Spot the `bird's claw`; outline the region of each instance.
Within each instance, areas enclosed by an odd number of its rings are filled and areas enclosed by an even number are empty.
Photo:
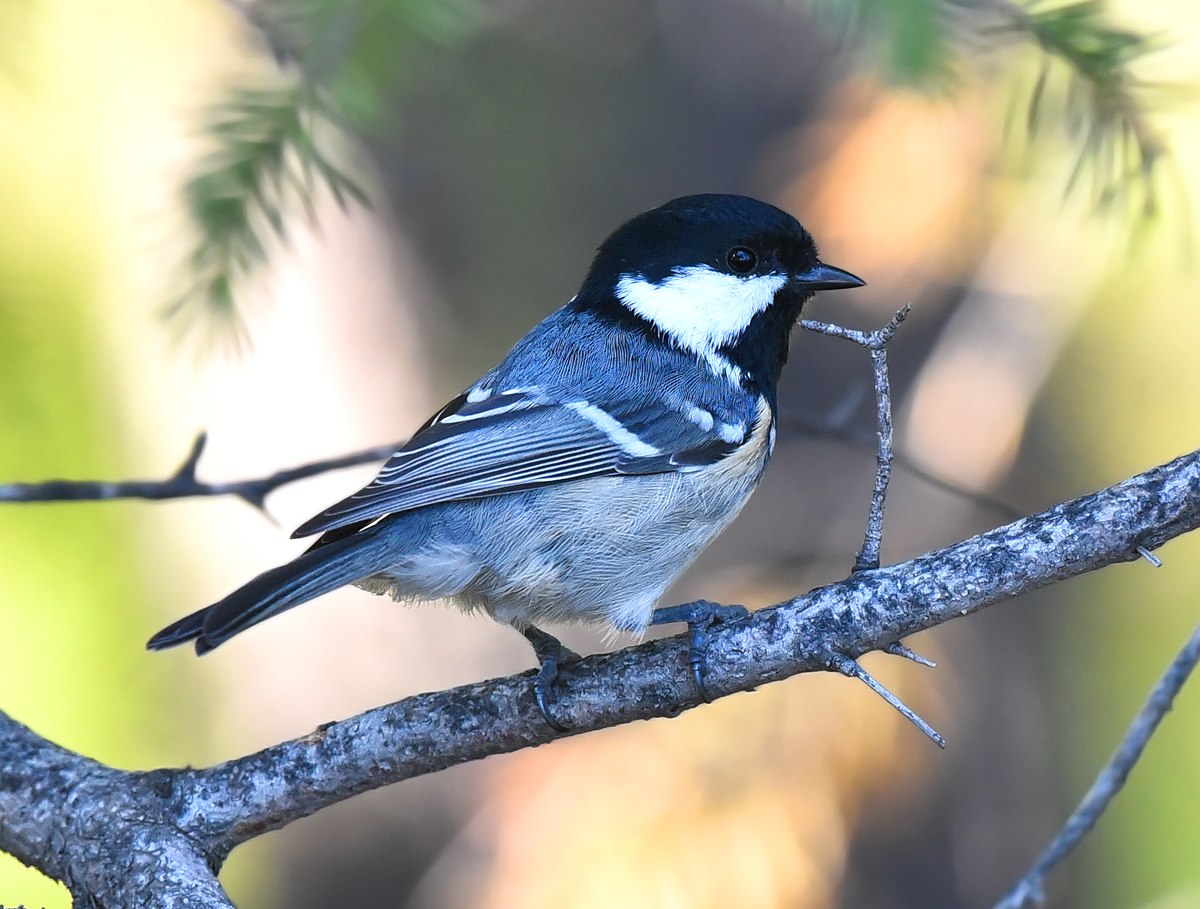
[[[709,632],[713,625],[740,620],[749,615],[748,609],[739,605],[724,605],[700,600],[691,603],[659,608],[652,613],[650,624],[656,625],[685,622],[689,629],[689,644],[688,661],[697,690],[704,701],[710,704],[712,700],[705,683],[705,661],[709,638]]]
[[[550,708],[551,690],[559,674],[559,665],[577,660],[580,657],[551,635],[532,626],[520,630],[533,647],[540,666],[539,670],[533,684],[534,697],[540,712],[549,726],[557,732],[565,732],[569,729],[555,719]]]

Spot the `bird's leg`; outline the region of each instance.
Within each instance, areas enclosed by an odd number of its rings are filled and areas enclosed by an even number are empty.
[[[553,636],[533,626],[527,626],[519,630],[532,646],[540,666],[534,685],[535,700],[546,722],[557,732],[564,732],[568,729],[555,720],[549,709],[549,692],[558,675],[560,664],[571,662],[579,659],[578,655],[565,646]]]
[[[712,702],[704,681],[705,660],[710,628],[715,624],[740,620],[749,615],[748,609],[739,605],[722,605],[703,600],[690,603],[654,609],[650,621],[651,626],[681,622],[686,622],[689,628],[689,663],[696,686],[704,701]]]

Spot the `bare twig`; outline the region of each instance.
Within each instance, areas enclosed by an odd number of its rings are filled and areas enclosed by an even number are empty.
[[[361,792],[465,762],[550,741],[559,735],[543,721],[532,694],[532,672],[420,696],[322,727],[310,735],[211,768],[124,773],[57,748],[0,712],[0,847],[68,884],[80,905],[227,906],[213,875],[234,846]],[[706,688],[716,698],[805,672],[829,669],[830,652],[853,657],[1034,589],[1117,562],[1139,560],[1138,546],[1149,550],[1200,526],[1200,450],[1124,482],[905,563],[865,572],[713,629],[706,653]],[[692,680],[686,635],[586,658],[562,668],[557,684],[556,717],[576,734],[642,719],[673,716],[702,702]],[[190,901],[167,899],[179,880],[198,876]]]
[[[1138,78],[1135,65],[1146,56],[1162,48],[1162,41],[1148,34],[1125,28],[1111,21],[1103,2],[1084,0],[1058,4],[1017,3],[1012,0],[988,0],[978,8],[998,16],[1002,22],[984,33],[1013,35],[1036,44],[1044,57],[1030,96],[1026,119],[1029,135],[1034,135],[1042,122],[1065,126],[1069,137],[1081,143],[1065,191],[1068,195],[1079,186],[1086,169],[1092,169],[1092,199],[1100,210],[1126,197],[1140,203],[1137,213],[1142,217],[1154,216],[1158,207],[1157,176],[1169,151],[1159,130],[1151,124],[1147,111],[1151,85]],[[1067,78],[1060,97],[1055,104],[1051,63],[1060,63]]]
[[[1155,555],[1144,547],[1140,546],[1136,550],[1140,556],[1156,568],[1161,568],[1163,564],[1161,560]]]
[[[931,740],[940,748],[946,748],[946,741],[936,730],[881,683],[877,680],[854,659],[837,653],[831,653],[829,657],[829,668],[865,684]],[[918,656],[905,647],[906,654]]]
[[[936,668],[935,662],[917,653],[899,642],[894,642],[881,649],[886,653],[903,658],[927,668]]]
[[[0,503],[37,503],[79,501],[106,501],[122,499],[166,500],[179,498],[235,495],[257,508],[262,508],[266,496],[281,486],[327,472],[385,460],[395,451],[399,443],[364,450],[279,471],[260,478],[222,483],[207,483],[196,479],[196,466],[208,436],[202,432],[196,439],[189,455],[174,475],[164,480],[106,481],[55,480],[24,483],[0,483]],[[893,464],[944,491],[967,498],[1009,520],[1017,519],[1021,513],[1010,504],[938,477],[906,458],[902,452],[893,452]],[[877,436],[854,432],[837,421],[822,424],[793,421],[792,427],[807,434],[851,445],[866,445],[877,441]]]
[[[885,499],[893,462],[890,384],[887,365],[886,346],[911,310],[911,305],[904,305],[881,330],[870,332],[861,332],[826,323],[802,319],[801,326],[808,330],[849,340],[871,352],[875,385],[878,432],[877,472],[872,494],[867,529],[863,545],[855,560],[853,571],[868,571],[879,567]]]
[[[852,572],[870,571],[879,567],[885,501],[893,462],[890,382],[886,354],[886,346],[910,311],[912,305],[904,305],[882,329],[872,332],[860,332],[824,322],[803,320],[800,325],[808,330],[852,341],[870,352],[872,358],[878,430],[877,467],[864,542],[855,560]],[[828,667],[863,682],[940,747],[945,748],[945,740],[921,717],[847,655],[830,650]],[[894,641],[886,651],[929,666],[934,664]]]
[[[260,510],[264,508],[266,496],[279,487],[327,472],[386,459],[396,450],[396,444],[378,447],[282,470],[260,478],[222,483],[210,483],[197,480],[196,469],[207,440],[207,434],[201,433],[196,439],[189,454],[173,476],[165,480],[143,480],[114,482],[54,480],[45,482],[0,484],[0,503],[15,502],[101,501],[132,498],[153,500],[232,495],[240,498]]]
[[[1092,828],[1123,786],[1146,746],[1200,660],[1200,627],[1198,627],[1156,685],[1148,700],[1131,725],[1117,751],[1100,773],[1080,804],[1051,843],[1037,859],[1030,870],[1006,896],[996,905],[996,909],[1020,909],[1024,907],[1045,905],[1044,881],[1047,875],[1078,843]]]

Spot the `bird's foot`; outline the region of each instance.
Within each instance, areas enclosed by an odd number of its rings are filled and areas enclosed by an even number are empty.
[[[655,609],[649,621],[652,626],[686,621],[689,628],[689,651],[688,660],[697,689],[705,702],[712,700],[705,684],[705,659],[712,625],[741,620],[749,615],[748,609],[739,605],[723,605],[702,600],[690,603]]]
[[[559,673],[560,665],[578,660],[580,657],[551,635],[533,626],[529,626],[519,630],[533,647],[540,667],[533,686],[536,703],[543,717],[549,726],[557,732],[566,732],[567,728],[555,719],[550,709],[550,692]]]

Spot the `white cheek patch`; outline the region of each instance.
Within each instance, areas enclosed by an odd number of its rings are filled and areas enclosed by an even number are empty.
[[[623,274],[616,285],[616,295],[631,311],[653,323],[683,349],[691,351],[712,362],[710,358],[723,346],[735,340],[748,326],[754,317],[768,308],[788,278],[783,275],[765,275],[742,277],[721,273],[708,266],[691,266],[675,269],[672,274],[660,283],[651,282],[641,275]]]

